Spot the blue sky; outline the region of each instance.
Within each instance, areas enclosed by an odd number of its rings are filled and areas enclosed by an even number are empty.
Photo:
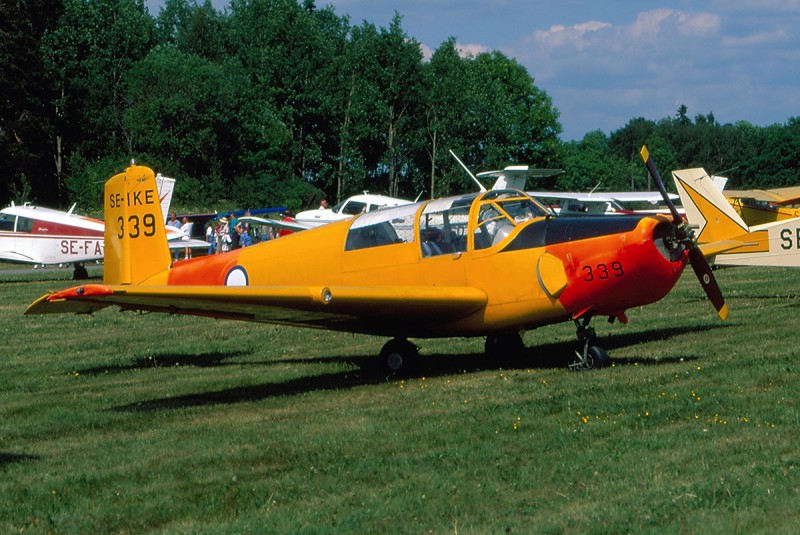
[[[687,105],[689,117],[712,112],[719,123],[733,123],[743,120],[759,126],[785,122],[791,117],[800,116],[800,0],[679,0],[674,2],[575,0],[390,0],[317,0],[317,6],[332,5],[339,15],[349,14],[353,25],[365,20],[387,28],[396,10],[403,16],[403,29],[429,53],[452,35],[465,53],[498,50],[525,66],[539,88],[547,92],[560,114],[564,140],[579,139],[589,131],[601,130],[607,133],[620,128],[636,116],[655,120],[674,115],[681,104]],[[145,0],[154,15],[163,0]],[[223,0],[211,0],[219,10],[228,3]]]

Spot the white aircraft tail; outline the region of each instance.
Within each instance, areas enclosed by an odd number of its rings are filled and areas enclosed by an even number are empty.
[[[106,182],[104,193],[105,244],[104,271],[104,283],[115,285],[135,285],[168,268],[171,263],[171,257],[167,241],[164,220],[161,210],[161,200],[153,171],[147,167],[131,166],[123,173],[117,174]]]
[[[699,230],[698,239],[702,252],[708,256],[714,256],[714,263],[721,265],[748,266],[783,266],[800,267],[800,218],[778,221],[751,227],[746,224],[703,169],[687,169],[673,172],[673,176],[690,224],[698,226]]]
[[[672,172],[673,179],[677,188],[689,224],[698,227],[697,236],[699,243],[705,243],[733,239],[749,232],[749,228],[722,193],[718,187],[703,168],[691,168]]]
[[[159,198],[161,205],[161,210],[163,217],[161,222],[166,223],[171,204],[171,201],[174,189],[175,179],[171,178],[165,177],[158,173],[155,178]]]

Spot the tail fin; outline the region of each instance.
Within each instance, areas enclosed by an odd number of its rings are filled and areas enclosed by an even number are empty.
[[[153,171],[147,167],[131,166],[123,173],[117,174],[106,182],[104,194],[105,224],[105,248],[104,283],[109,284],[135,285],[170,266],[171,261],[157,187]]]
[[[686,217],[689,223],[699,227],[697,238],[700,244],[731,239],[740,236],[749,232],[749,228],[737,213],[703,168],[694,168],[674,171],[672,175],[686,213]]]

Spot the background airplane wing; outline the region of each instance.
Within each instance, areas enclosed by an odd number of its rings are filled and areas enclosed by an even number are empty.
[[[415,286],[382,287],[318,286],[235,287],[231,286],[114,286],[96,284],[79,286],[43,296],[28,307],[24,314],[73,313],[91,313],[109,306],[117,306],[124,310],[150,311],[313,327],[323,327],[365,333],[390,334],[412,330],[423,333],[427,326],[433,326],[451,322],[475,312],[486,304],[487,296],[482,290],[467,287]]]
[[[252,216],[239,217],[239,222],[247,222],[258,225],[266,225],[275,228],[296,231],[307,230],[313,228],[296,222],[264,218]]]
[[[168,245],[170,249],[182,249],[188,247],[194,249],[200,249],[209,247],[209,243],[205,241],[196,239],[182,240],[184,239],[174,239],[168,241]]]
[[[604,201],[631,202],[647,202],[653,204],[662,203],[663,199],[659,192],[604,192],[590,193],[568,192],[558,192],[528,191],[527,194],[536,198],[567,199],[585,202],[593,201],[597,202]],[[679,198],[676,194],[668,193],[669,199],[676,200]]]

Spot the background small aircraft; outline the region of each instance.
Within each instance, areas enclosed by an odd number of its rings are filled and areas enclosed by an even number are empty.
[[[626,310],[658,301],[672,289],[690,259],[711,301],[723,319],[728,311],[706,259],[690,238],[679,214],[608,217],[557,217],[521,191],[503,189],[411,204],[380,210],[227,253],[171,264],[157,202],[132,203],[130,199],[155,198],[153,172],[144,167],[132,167],[106,182],[106,252],[103,284],[83,285],[41,297],[26,310],[26,314],[89,313],[113,305],[125,310],[155,311],[319,328],[392,337],[380,353],[389,370],[398,371],[415,360],[418,349],[407,338],[485,336],[487,353],[495,355],[520,351],[524,330],[565,321],[575,322],[579,343],[577,366],[589,368],[607,365],[610,357],[597,343],[590,321],[595,316],[626,321]]]
[[[749,226],[735,210],[703,168],[673,171],[672,175],[686,213],[687,222],[696,228],[696,239],[705,255],[718,265],[800,266],[800,218],[784,219],[757,225]]]
[[[78,215],[74,213],[75,204],[67,212],[25,204],[13,205],[0,210],[0,260],[32,264],[36,267],[47,265],[74,265],[76,278],[85,278],[86,271],[81,264],[89,261],[102,260],[104,256],[104,222],[98,219]],[[156,177],[156,192],[163,215],[168,212],[175,180],[160,175]],[[206,243],[183,240],[185,234],[172,226],[166,230],[171,248],[195,247],[207,247]]]
[[[800,217],[800,187],[787,187],[767,190],[723,190],[724,195],[736,211],[748,225],[754,226],[767,223]]]
[[[331,208],[322,208],[300,212],[292,218],[279,220],[253,216],[246,216],[239,219],[255,225],[267,225],[275,228],[294,231],[307,230],[334,222],[348,219],[360,214],[374,211],[382,208],[406,205],[412,203],[412,201],[380,195],[365,192],[348,198]]]
[[[660,192],[590,192],[586,193],[574,192],[533,191],[525,189],[529,178],[547,178],[563,174],[564,170],[558,169],[534,168],[527,165],[508,166],[501,170],[481,172],[475,176],[451,150],[451,154],[465,170],[482,191],[487,191],[479,179],[494,179],[492,190],[509,188],[524,191],[529,195],[546,204],[557,214],[572,215],[616,215],[638,213],[669,213],[669,208],[659,209],[650,208],[643,210],[640,206],[635,208],[630,206],[631,202],[641,205],[662,205],[664,201]],[[668,198],[673,201],[678,199],[677,195],[669,193]]]

